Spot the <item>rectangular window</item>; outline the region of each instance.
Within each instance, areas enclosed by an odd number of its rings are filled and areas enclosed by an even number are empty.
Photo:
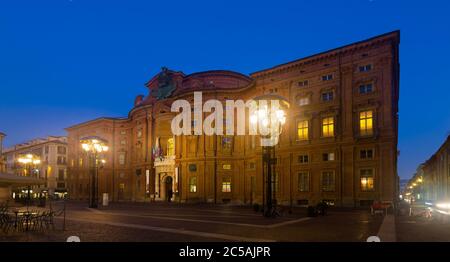
[[[322,93],[321,97],[324,102],[332,101],[334,97],[332,96],[334,96],[333,91],[328,91],[323,93]]]
[[[331,74],[327,74],[329,75],[323,75],[322,77],[322,81],[328,81],[333,79],[333,75]]]
[[[223,166],[222,166],[224,170],[231,170],[231,164],[223,164]]]
[[[361,190],[362,191],[373,191],[374,189],[374,184],[373,169],[361,169],[360,172]]]
[[[322,191],[327,192],[334,192],[335,190],[335,175],[333,171],[325,171],[323,172],[322,173],[322,180],[321,178],[322,186]]]
[[[367,64],[369,65],[359,66],[359,72],[367,72],[372,70],[372,66],[371,64]]]
[[[250,162],[249,165],[249,169],[255,169],[255,162]]]
[[[194,193],[198,192],[197,191],[197,177],[193,176],[195,177],[190,177],[189,182],[189,192]]]
[[[229,177],[224,177],[222,180],[222,192],[231,192],[231,178]]]
[[[333,153],[323,153],[323,161],[334,161],[335,159],[335,154]]]
[[[66,157],[60,156],[58,156],[57,159],[57,164],[60,165],[65,165],[66,163]]]
[[[360,133],[360,135],[365,136],[374,134],[373,133],[373,111],[369,110],[367,111],[363,111],[359,113]]]
[[[125,165],[125,159],[126,161],[125,153],[120,153],[119,156],[119,165]]]
[[[373,159],[373,149],[363,149],[361,150],[360,151],[360,159]]]
[[[298,173],[298,191],[301,192],[308,192],[309,190],[310,179],[309,178],[309,173],[307,172],[302,172]]]
[[[303,106],[308,105],[310,104],[310,100],[309,97],[301,97],[298,101],[299,106]]]
[[[327,117],[322,119],[322,136],[325,137],[333,137],[334,135],[334,118],[332,117]]]
[[[299,87],[304,87],[308,85],[309,84],[308,80],[302,80],[304,81],[299,81],[298,84]]]
[[[299,155],[298,158],[298,163],[302,164],[310,162],[309,161],[309,156],[305,154],[306,155]]]
[[[126,135],[126,131],[125,130],[121,130],[123,131],[120,131],[121,136],[122,135]]]
[[[364,94],[371,93],[373,90],[373,84],[369,83],[370,84],[364,84],[359,86],[359,92],[360,94]]]
[[[49,152],[49,146],[47,146],[49,145],[45,146],[45,154],[48,154]]]
[[[60,154],[66,154],[66,147],[62,146],[58,146],[57,149],[57,153]]]
[[[137,132],[137,137],[140,138],[142,137],[142,131],[140,128]]]
[[[299,121],[297,124],[297,139],[300,140],[308,140],[309,138],[309,136],[308,131],[309,131],[308,127],[309,123],[308,120],[302,120],[304,121]]]
[[[175,145],[174,138],[169,138],[167,141],[167,154],[168,156],[172,156],[175,155]]]
[[[120,143],[122,145],[126,145],[126,140],[121,140]]]

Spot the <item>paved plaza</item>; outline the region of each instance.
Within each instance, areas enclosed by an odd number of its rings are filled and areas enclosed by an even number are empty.
[[[285,212],[282,216],[275,218],[266,218],[249,207],[245,207],[221,205],[162,203],[115,203],[107,207],[101,207],[97,209],[89,209],[85,202],[67,202],[66,207],[66,224],[64,232],[62,229],[63,217],[56,218],[56,230],[47,232],[36,232],[1,234],[0,241],[65,241],[70,236],[77,236],[83,241],[157,241],[170,242],[177,241],[181,242],[196,241],[234,241],[257,242],[292,241],[365,241],[369,236],[378,235],[384,216],[373,216],[366,210],[340,209],[330,209],[326,216],[312,217],[306,217],[306,208],[294,208],[291,213]],[[62,208],[61,204],[57,204],[54,208]]]

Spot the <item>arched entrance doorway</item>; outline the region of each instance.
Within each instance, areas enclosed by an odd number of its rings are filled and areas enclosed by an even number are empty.
[[[173,180],[172,176],[166,176],[165,181],[164,179],[165,191],[165,200],[168,200],[166,201],[171,202],[173,197]]]

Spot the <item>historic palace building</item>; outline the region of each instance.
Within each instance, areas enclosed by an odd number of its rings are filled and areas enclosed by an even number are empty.
[[[98,169],[98,193],[109,193],[109,199],[115,201],[135,201],[172,200],[184,203],[195,202],[248,204],[262,202],[264,195],[262,150],[258,136],[244,135],[225,136],[189,135],[174,136],[171,130],[171,121],[178,113],[170,111],[173,100],[184,99],[193,103],[193,91],[202,91],[203,101],[214,98],[220,101],[241,99],[246,100],[265,94],[275,94],[286,99],[290,104],[280,140],[275,150],[276,158],[276,171],[273,175],[273,188],[277,202],[286,205],[309,205],[324,200],[339,206],[352,206],[369,205],[373,200],[392,201],[398,196],[397,161],[398,108],[399,90],[399,31],[386,34],[256,72],[249,75],[223,70],[200,72],[187,75],[179,71],[173,71],[165,68],[146,83],[149,94],[137,96],[132,109],[126,118],[100,118],[68,127],[68,196],[73,199],[87,199],[90,191],[88,161],[80,145],[80,139],[91,136],[101,137],[108,142],[109,150],[101,156],[107,161]]]

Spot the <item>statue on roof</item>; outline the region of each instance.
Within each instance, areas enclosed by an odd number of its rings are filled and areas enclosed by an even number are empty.
[[[152,95],[157,98],[157,100],[165,99],[166,98],[170,97],[170,96],[176,88],[176,84],[173,78],[172,72],[166,67],[162,67],[161,71],[158,76],[158,86],[156,90],[155,91],[157,92],[152,92]]]

